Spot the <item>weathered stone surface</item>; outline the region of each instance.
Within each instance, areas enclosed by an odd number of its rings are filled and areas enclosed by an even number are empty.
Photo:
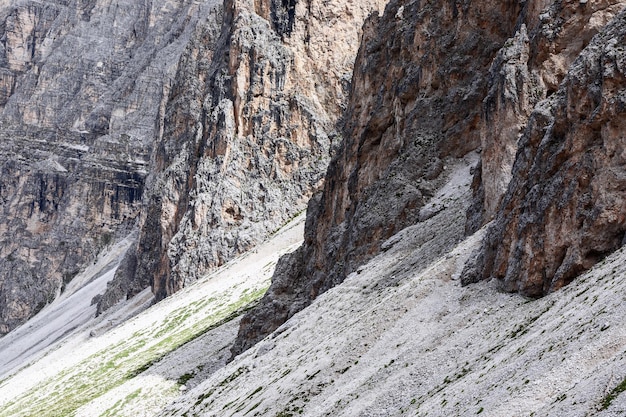
[[[0,245],[0,336],[30,317],[56,296],[70,279],[105,247],[131,232],[139,212],[154,138],[158,135],[158,121],[164,117],[163,108],[180,55],[199,17],[216,6],[206,2],[159,0],[148,2],[106,0],[74,1],[16,1],[3,1],[0,10]]]
[[[464,282],[491,277],[501,279],[504,289],[535,297],[558,289],[623,244],[626,229],[626,165],[624,130],[626,126],[626,12],[622,12],[584,49],[570,67],[558,90],[548,99],[538,104],[521,139],[509,186],[475,265],[467,271]]]
[[[268,1],[227,1],[221,32],[209,24],[194,36],[183,56],[167,107],[162,139],[157,144],[153,158],[155,172],[150,181],[139,241],[134,256],[137,261],[134,270],[123,269],[112,285],[118,289],[137,288],[150,283],[158,300],[178,290],[208,271],[258,244],[287,220],[303,209],[312,193],[319,189],[332,144],[338,140],[334,127],[346,103],[350,77],[363,21],[370,12],[380,7],[382,0],[341,1],[330,4],[319,1],[282,2]],[[131,275],[137,284],[123,284]]]
[[[345,140],[328,169],[322,194],[312,204],[307,220],[307,233],[303,248],[283,260],[274,277],[272,286],[258,308],[243,319],[238,341],[233,349],[233,355],[243,351],[308,304],[321,293],[340,282],[361,264],[379,252],[381,243],[396,232],[420,221],[420,210],[445,179],[447,159],[465,155],[480,145],[478,125],[481,115],[481,103],[487,92],[487,84],[484,75],[500,47],[515,31],[515,26],[521,7],[518,2],[493,3],[397,1],[389,2],[383,17],[373,16],[364,27],[364,36],[355,66],[350,98],[343,129]]]
[[[572,63],[594,35],[606,25],[613,16],[626,6],[624,1],[607,0],[595,2],[528,2],[518,21],[518,30],[501,48],[488,73],[489,91],[483,102],[483,111],[479,125],[482,151],[480,170],[476,171],[474,201],[468,212],[467,234],[472,233],[494,217],[501,199],[505,192],[512,175],[511,171],[520,139],[532,110],[538,101],[554,93]]]
[[[139,236],[137,246],[131,247],[116,273],[115,279],[108,284],[107,290],[98,304],[98,313],[110,308],[120,300],[134,295],[153,284],[153,277],[167,274],[167,244],[175,233],[177,226],[189,202],[193,174],[192,167],[194,159],[201,153],[199,142],[201,133],[202,98],[205,93],[205,81],[210,75],[210,66],[222,24],[223,10],[214,3],[213,7],[204,11],[202,20],[188,37],[178,64],[177,70],[160,109],[162,116],[157,126],[158,132],[151,157],[150,169],[139,220]]]

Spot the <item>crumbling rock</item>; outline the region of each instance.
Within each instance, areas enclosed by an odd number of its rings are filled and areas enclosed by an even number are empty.
[[[192,38],[184,54],[166,107],[162,138],[157,142],[152,159],[154,170],[149,180],[139,240],[133,255],[137,262],[132,268],[122,268],[111,285],[111,289],[129,289],[126,297],[149,283],[158,300],[166,297],[209,271],[256,245],[305,207],[307,200],[320,186],[333,141],[339,140],[334,127],[346,102],[353,61],[356,54],[362,23],[370,12],[379,8],[382,0],[332,3],[264,0],[260,1],[227,1],[223,18],[207,22]],[[123,290],[115,297],[104,297],[110,300],[123,296]],[[131,277],[133,284],[124,283]]]
[[[624,154],[626,143],[624,138],[626,102],[626,12],[622,12],[584,49],[572,64],[556,92],[547,100],[539,103],[532,114],[520,142],[509,186],[488,232],[475,265],[466,271],[464,283],[492,277],[500,279],[505,290],[518,292],[533,297],[544,295],[561,287],[623,244],[626,228],[626,162]]]
[[[554,93],[571,64],[596,33],[602,29],[626,5],[624,1],[609,0],[598,2],[527,2],[518,20],[516,33],[502,45],[488,72],[489,91],[483,102],[483,110],[479,126],[482,151],[480,169],[475,172],[474,200],[468,211],[466,233],[470,234],[492,219],[512,177],[512,168],[520,139],[533,109],[538,102]]]
[[[18,326],[54,299],[74,276],[104,249],[131,232],[140,210],[153,142],[159,131],[157,124],[163,117],[162,109],[181,53],[199,17],[215,6],[208,2],[158,0],[150,2],[126,2],[114,0],[46,1],[13,0],[4,2],[0,9],[0,251],[0,336]]]

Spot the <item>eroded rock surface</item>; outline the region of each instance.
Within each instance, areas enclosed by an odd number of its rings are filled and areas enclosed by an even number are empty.
[[[340,282],[360,265],[380,252],[382,242],[400,230],[432,215],[421,209],[446,179],[449,160],[465,155],[480,145],[479,126],[481,115],[481,104],[488,91],[484,75],[504,41],[514,34],[521,6],[518,2],[489,3],[398,1],[389,2],[382,17],[372,16],[364,27],[364,36],[355,66],[351,92],[343,130],[345,139],[337,155],[330,163],[322,193],[310,202],[304,245],[279,263],[272,285],[259,307],[245,317],[233,353],[238,354],[272,331],[326,290]]]
[[[154,156],[155,174],[146,192],[148,196],[137,249],[129,255],[101,306],[105,308],[121,297],[131,295],[144,285],[151,284],[158,300],[176,291],[203,274],[258,244],[287,220],[304,209],[309,198],[320,187],[332,146],[339,141],[335,125],[346,103],[354,58],[357,52],[362,23],[371,12],[381,7],[382,0],[341,1],[330,4],[319,1],[281,2],[267,1],[227,1],[221,33],[210,29],[197,32],[183,56],[178,75],[167,105],[163,137],[156,146]]]
[[[180,55],[199,18],[216,6],[208,2],[158,0],[150,2],[128,2],[112,0],[70,1],[16,1],[3,1],[0,10],[0,282],[0,336],[29,318],[54,298],[77,273],[103,249],[128,234],[134,225],[141,206],[152,146],[159,133],[159,122]]]
[[[508,189],[487,236],[476,265],[466,271],[465,282],[492,277],[501,278],[504,289],[535,297],[558,289],[623,244],[626,230],[626,161],[624,136],[626,104],[626,13],[622,12],[583,50],[571,66],[555,94],[536,106],[521,140]]]
[[[535,105],[555,92],[570,66],[595,35],[620,11],[626,6],[624,1],[606,0],[587,2],[528,2],[518,21],[516,34],[503,44],[488,73],[489,92],[483,101],[483,111],[479,125],[482,151],[480,168],[476,172],[474,189],[475,198],[468,212],[467,234],[472,233],[494,217],[512,176],[512,168],[520,139]]]

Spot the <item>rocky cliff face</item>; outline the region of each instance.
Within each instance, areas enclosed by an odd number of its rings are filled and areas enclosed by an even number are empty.
[[[626,5],[616,0],[565,2],[432,2],[392,0],[380,16],[385,0],[341,1],[337,2],[260,0],[196,1],[119,2],[112,0],[40,2],[6,1],[0,12],[0,50],[1,196],[0,334],[5,333],[46,305],[80,269],[112,241],[139,227],[139,236],[100,302],[99,312],[151,285],[158,300],[174,293],[204,273],[249,250],[309,204],[304,246],[280,262],[272,287],[257,309],[244,318],[234,353],[243,351],[385,248],[382,242],[400,230],[433,217],[441,207],[426,204],[447,179],[449,167],[475,149],[482,154],[474,176],[474,198],[468,213],[468,234],[495,218],[480,256],[464,282],[497,275],[508,289],[535,296],[559,287],[623,242],[619,163],[621,100],[619,58],[609,74],[609,57],[621,54],[619,37],[604,51],[592,40]],[[592,101],[573,94],[585,82]],[[560,221],[557,213],[568,213],[568,221]],[[333,154],[325,179],[321,174]]]
[[[625,189],[624,120],[626,89],[626,13],[621,13],[583,50],[572,64],[556,92],[536,106],[521,139],[509,186],[486,237],[477,263],[467,270],[466,282],[492,277],[500,278],[506,291],[518,291],[529,296],[540,296],[561,287],[623,244],[626,230]]]
[[[547,4],[531,1],[520,16],[516,33],[504,43],[488,72],[489,91],[483,102],[483,110],[479,126],[482,150],[481,167],[476,171],[474,201],[468,212],[467,232],[472,233],[492,219],[512,177],[512,168],[520,139],[535,105],[556,91],[570,66],[597,33],[621,10],[626,6],[626,2],[613,0],[597,2],[554,2]]]
[[[473,202],[468,210],[467,233],[472,233],[496,215],[497,219],[478,267],[480,277],[505,277],[506,288],[534,296],[558,287],[620,244],[622,237],[619,186],[607,198],[606,181],[615,184],[620,174],[593,173],[595,167],[605,166],[614,173],[613,164],[599,156],[583,158],[589,176],[597,179],[592,193],[561,185],[576,181],[584,166],[577,162],[560,175],[559,184],[546,182],[546,172],[563,171],[565,141],[561,145],[558,158],[544,154],[542,163],[533,162],[531,139],[522,140],[523,149],[518,152],[519,141],[528,126],[534,126],[536,147],[543,130],[552,123],[540,101],[555,94],[573,62],[585,51],[594,36],[626,5],[622,2],[507,2],[496,8],[483,3],[443,4],[391,1],[382,17],[369,20],[354,72],[350,103],[345,116],[345,142],[328,169],[324,191],[310,202],[305,245],[280,263],[271,288],[259,307],[242,320],[242,329],[232,353],[238,354],[271,331],[381,250],[382,241],[397,231],[433,214],[421,208],[438,186],[450,160],[480,146],[481,160],[475,170]],[[605,140],[619,143],[619,127],[603,126]],[[602,126],[620,115],[617,104],[596,125]],[[620,91],[606,90],[604,100],[614,103]],[[598,72],[586,79],[591,85],[604,84]],[[476,280],[477,273],[468,268],[464,283]],[[580,117],[589,120],[596,107],[590,105]],[[586,153],[591,145],[580,142],[572,147]],[[608,155],[615,154],[621,145],[606,145]],[[516,154],[527,161],[512,169]],[[525,182],[532,166],[536,177],[531,184]],[[500,202],[512,178],[513,182],[505,203]],[[547,207],[552,203],[552,218],[548,227]],[[565,212],[569,220],[563,224],[557,219]],[[582,88],[579,96],[569,98],[573,102],[587,93]],[[564,201],[570,199],[571,208],[564,212]],[[571,120],[561,126],[577,126]],[[538,114],[530,117],[537,104]]]
[[[181,52],[200,16],[215,8],[215,4],[184,1],[125,2],[110,0],[87,1],[4,1],[0,10],[0,161],[0,253],[0,336],[30,317],[56,296],[73,277],[107,245],[129,233],[140,209],[151,150],[163,112],[164,104]]]
[[[384,3],[379,0],[327,4],[312,0],[299,2],[257,1],[227,1],[221,33],[209,27],[197,32],[185,52],[166,109],[163,138],[156,145],[153,160],[155,172],[147,191],[147,198],[138,245],[127,257],[100,306],[101,310],[151,284],[158,300],[178,290],[207,271],[252,248],[305,207],[308,199],[320,186],[332,145],[338,142],[335,125],[346,102],[353,63],[363,22],[368,14]]]
[[[345,140],[327,172],[323,192],[312,200],[308,210],[305,243],[297,252],[282,259],[270,289],[258,308],[244,318],[238,340],[232,351],[235,355],[252,345],[311,302],[316,296],[340,282],[360,265],[380,251],[382,242],[401,229],[429,218],[434,212],[422,208],[446,178],[446,165],[480,146],[479,124],[481,119],[481,104],[488,91],[484,75],[500,47],[514,32],[521,6],[518,2],[491,3],[390,1],[382,17],[374,16],[365,25],[363,40],[355,66],[350,98],[343,129]]]

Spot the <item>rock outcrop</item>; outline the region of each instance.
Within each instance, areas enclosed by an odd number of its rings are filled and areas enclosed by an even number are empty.
[[[141,205],[150,156],[169,89],[182,51],[199,18],[217,6],[209,2],[159,0],[150,2],[128,2],[112,0],[70,1],[15,1],[4,1],[0,13],[0,214],[0,336],[29,318],[54,298],[76,274],[97,256],[100,251],[129,233],[135,224]]]
[[[471,234],[483,225],[494,218],[501,200],[512,177],[512,168],[520,139],[535,105],[555,92],[569,67],[596,34],[626,5],[624,1],[609,0],[589,2],[553,2],[546,4],[531,1],[520,16],[517,33],[504,43],[488,72],[489,92],[485,98],[479,127],[482,152],[480,167],[476,171],[474,187],[475,200],[468,211],[467,233]]]
[[[343,130],[345,139],[327,171],[323,192],[310,202],[304,245],[279,263],[272,285],[260,305],[243,319],[239,337],[233,349],[235,355],[248,348],[307,305],[322,292],[337,284],[364,262],[380,252],[383,241],[400,230],[433,215],[422,208],[446,178],[446,166],[450,158],[458,158],[480,146],[481,104],[488,91],[485,74],[500,47],[514,32],[523,5],[515,1],[494,4],[485,2],[415,2],[395,0],[389,3],[382,17],[375,15],[365,23],[363,40],[355,66],[349,104],[345,114]]]
[[[184,53],[166,110],[163,138],[156,145],[153,159],[154,174],[146,191],[147,198],[138,245],[128,256],[103,300],[100,310],[150,284],[158,300],[183,287],[211,269],[252,248],[305,207],[310,196],[319,189],[332,147],[340,140],[334,128],[346,103],[353,63],[358,47],[362,23],[371,12],[380,8],[383,0],[339,1],[331,4],[315,1],[226,1],[221,33],[209,28],[197,33]]]
[[[624,135],[626,102],[626,12],[622,12],[583,50],[572,64],[556,92],[536,106],[521,139],[512,173],[512,179],[487,235],[476,264],[468,267],[464,282],[493,277],[500,279],[505,290],[518,292],[533,297],[544,295],[561,287],[623,244],[626,228],[626,164]]]

